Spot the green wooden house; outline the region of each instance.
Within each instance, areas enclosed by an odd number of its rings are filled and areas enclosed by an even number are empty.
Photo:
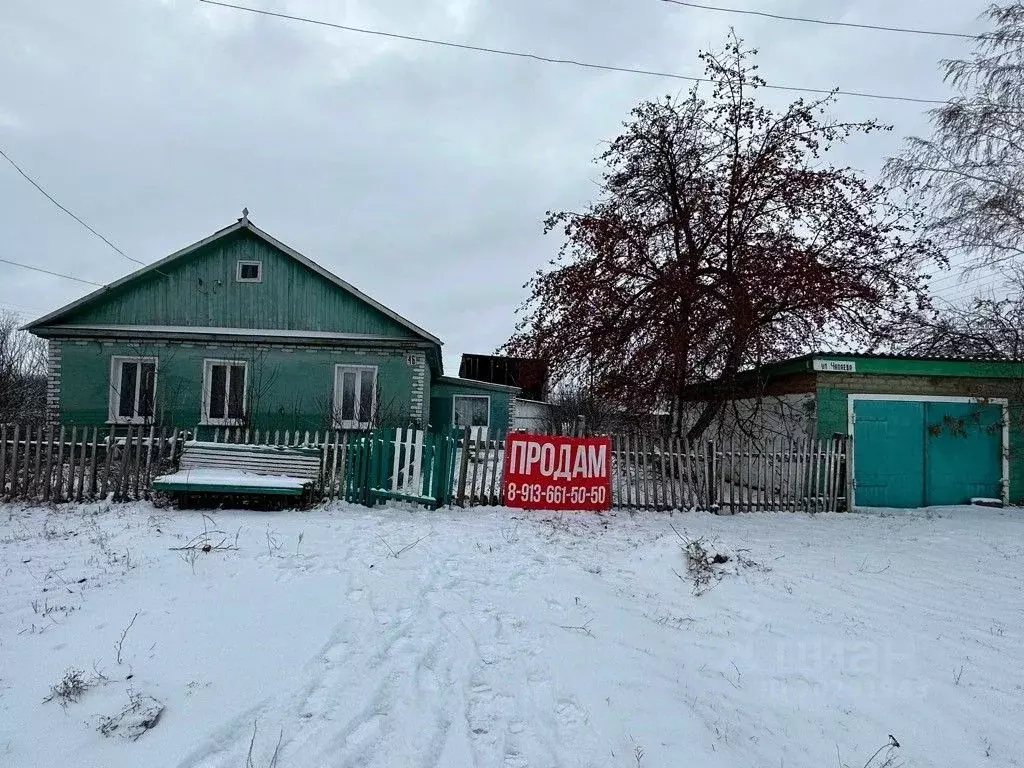
[[[52,422],[70,425],[139,424],[197,426],[200,437],[217,427],[246,427],[263,430],[363,430],[378,427],[472,427],[492,435],[507,432],[517,389],[444,377],[440,339],[261,230],[244,215],[237,222],[157,262],[108,285],[26,326],[27,330],[49,342],[48,411]]]
[[[908,508],[969,503],[973,499],[985,498],[1017,503],[1024,501],[1024,361],[843,353],[814,353],[745,372],[729,390],[730,414],[749,414],[756,430],[772,439],[801,440],[816,436],[852,438],[847,483],[853,506]],[[700,399],[715,397],[716,386],[704,387]]]

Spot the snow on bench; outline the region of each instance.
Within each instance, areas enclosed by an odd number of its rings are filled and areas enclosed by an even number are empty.
[[[175,493],[210,493],[302,496],[319,478],[321,458],[320,450],[316,448],[251,445],[189,441],[184,444],[178,472],[156,478],[152,484],[154,490]]]
[[[157,478],[153,483],[154,489],[164,491],[223,493],[237,493],[248,492],[287,495],[300,495],[313,481],[278,475],[262,475],[248,472],[210,469],[183,470]]]

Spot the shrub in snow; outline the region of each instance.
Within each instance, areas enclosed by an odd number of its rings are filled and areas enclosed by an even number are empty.
[[[147,731],[156,726],[165,706],[153,697],[133,691],[129,691],[129,703],[121,712],[113,716],[106,716],[101,719],[98,731],[105,736],[110,737],[116,734],[124,739],[137,740]]]
[[[108,678],[94,666],[94,674],[88,678],[84,671],[72,668],[67,670],[63,678],[56,684],[51,687],[51,693],[42,701],[46,703],[55,700],[66,708],[69,704],[77,702],[89,689],[97,685],[109,682]]]
[[[733,555],[712,549],[705,538],[689,539],[672,527],[673,531],[683,543],[682,547],[686,560],[687,574],[693,585],[693,594],[699,596],[708,591],[728,573],[738,573],[739,568],[753,568],[765,571],[769,569],[743,555],[747,550],[737,550]],[[732,571],[726,571],[722,566],[735,562],[736,566]]]
[[[700,595],[707,591],[722,578],[722,572],[715,567],[729,562],[729,556],[725,554],[711,551],[705,546],[705,542],[702,538],[694,540],[687,540],[683,548],[687,561],[687,572],[693,583],[693,591],[695,595]]]
[[[51,693],[43,702],[56,700],[64,707],[71,703],[77,702],[87,691],[93,683],[86,679],[84,671],[75,669],[69,669],[58,683],[51,687]]]

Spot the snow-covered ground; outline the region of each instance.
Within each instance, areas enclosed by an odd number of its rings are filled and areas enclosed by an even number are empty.
[[[665,514],[555,515],[488,509],[436,512],[334,506],[309,512],[218,512],[213,517],[139,504],[0,509],[0,766],[202,767],[269,766],[279,740],[278,768],[325,766],[726,766],[731,767],[862,766],[893,735],[902,746],[875,757],[908,766],[1016,766],[1024,763],[1024,511],[972,508],[842,516]],[[694,596],[679,538],[677,533],[732,556],[709,590]],[[132,693],[156,699],[166,707],[151,730],[130,732],[130,719],[109,721],[128,707]],[[70,668],[80,670],[87,689],[75,702],[44,701]],[[204,531],[229,549],[171,551]]]

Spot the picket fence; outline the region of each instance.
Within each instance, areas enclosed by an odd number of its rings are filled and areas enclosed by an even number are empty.
[[[149,498],[152,478],[173,467],[189,432],[168,427],[134,426],[119,435],[114,428],[31,425],[1,425],[0,430],[0,500],[16,500],[50,502],[84,501],[110,497],[117,501]]]
[[[676,509],[721,510],[736,512],[775,511],[838,512],[846,509],[848,439],[840,438],[824,439],[704,442],[631,435],[612,436],[612,507],[626,509],[672,510]],[[457,449],[458,459],[454,497],[458,506],[503,505],[502,486],[505,452],[504,440],[474,441],[462,435]]]
[[[612,436],[612,506],[622,509],[834,512],[846,509],[848,439],[696,442],[631,435]],[[321,452],[321,473],[313,494],[316,501],[341,499],[370,506],[391,499],[427,506],[502,506],[505,439],[476,440],[471,432],[428,432],[410,429],[377,430],[372,432],[321,431],[317,432],[265,431],[233,428],[214,430],[213,441],[245,444],[317,447]],[[110,496],[116,501],[151,498],[151,479],[175,468],[184,443],[193,437],[193,430],[157,426],[105,427],[1,425],[0,430],[0,500],[54,502],[94,500]]]

